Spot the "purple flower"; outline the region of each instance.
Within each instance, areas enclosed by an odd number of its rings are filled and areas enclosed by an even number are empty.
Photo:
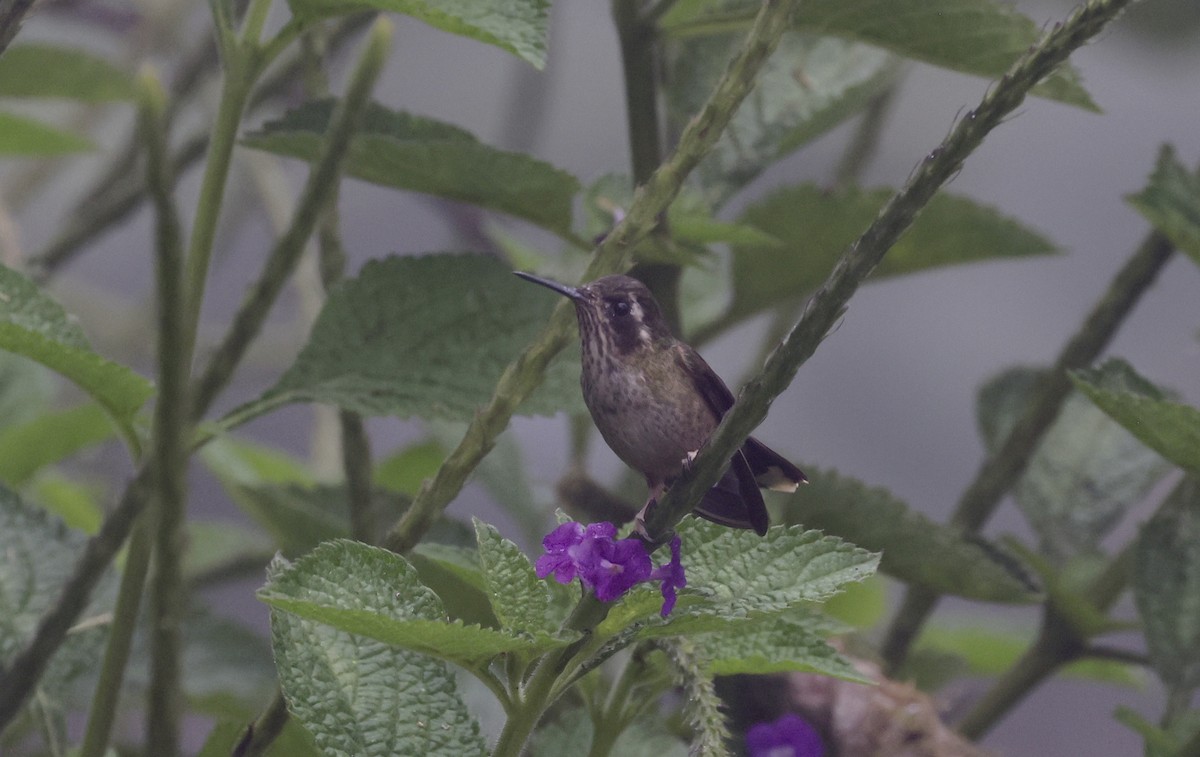
[[[824,757],[825,751],[820,735],[814,727],[801,717],[793,713],[787,713],[771,723],[759,723],[751,727],[746,736],[747,753],[749,757]]]
[[[680,539],[676,536],[671,543],[671,561],[655,569],[641,539],[615,539],[616,527],[606,521],[585,526],[572,522],[560,525],[543,539],[545,554],[538,558],[534,569],[540,579],[553,574],[556,581],[566,584],[578,577],[586,588],[590,588],[601,601],[610,602],[620,597],[636,584],[651,580],[661,581],[664,600],[662,615],[666,616],[674,606],[677,590],[687,584],[680,558]]]
[[[686,575],[680,559],[681,549],[681,539],[677,534],[670,543],[671,558],[669,562],[654,569],[650,576],[651,580],[658,580],[662,582],[661,589],[664,600],[660,615],[665,618],[673,609],[677,600],[676,592],[687,585]]]

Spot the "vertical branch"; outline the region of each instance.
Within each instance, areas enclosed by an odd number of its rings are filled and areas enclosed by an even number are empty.
[[[179,219],[171,193],[172,187],[164,121],[165,96],[155,76],[145,71],[140,78],[140,126],[147,149],[147,184],[156,213],[156,263],[159,395],[154,412],[154,482],[156,511],[155,560],[151,588],[151,664],[148,707],[148,750],[153,754],[168,757],[178,753],[179,720],[182,707],[181,677],[182,621],[186,608],[182,577],[183,528],[185,515],[188,414],[187,384],[190,360],[186,346],[188,325],[184,308],[183,265]]]

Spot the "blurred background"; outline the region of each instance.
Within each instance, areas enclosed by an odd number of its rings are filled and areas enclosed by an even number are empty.
[[[983,458],[974,407],[979,385],[1008,366],[1049,364],[1149,228],[1122,197],[1142,189],[1162,143],[1172,143],[1185,166],[1200,162],[1200,5],[1193,0],[1145,0],[1072,59],[1102,114],[1032,98],[975,153],[949,188],[1021,221],[1057,244],[1061,254],[956,267],[868,284],[855,296],[844,319],[777,402],[757,436],[802,464],[833,468],[891,492],[934,519],[945,520]],[[529,152],[588,183],[606,174],[630,172],[619,47],[606,2],[559,0],[553,5],[549,63],[541,72],[498,50],[398,17],[395,48],[377,95],[386,105],[462,126],[490,145]],[[150,217],[145,211],[98,239],[51,280],[51,289],[81,320],[100,352],[150,370],[151,338],[142,331],[151,306]],[[472,208],[350,180],[341,194],[342,230],[352,273],[366,260],[396,253],[490,249],[483,231],[496,225],[527,243],[554,251],[558,242],[507,218],[483,218]],[[1137,754],[1141,739],[1110,717],[1123,704],[1155,721],[1162,710],[1162,692],[1054,679],[1026,699],[983,743],[1001,754]],[[217,336],[256,271],[306,169],[302,165],[248,152],[237,162],[205,313]],[[1108,354],[1125,357],[1146,377],[1200,405],[1200,268],[1177,256],[1120,331]],[[19,39],[82,41],[117,60],[157,57],[208,32],[207,12],[191,3],[148,2],[132,7],[71,2],[41,4]],[[912,63],[899,86],[875,156],[863,172],[862,185],[896,187],[989,87],[985,80]],[[7,263],[53,239],[82,182],[102,164],[103,154],[77,159],[43,182],[33,161],[4,161],[0,175],[10,220]],[[286,298],[237,383],[226,392],[217,412],[250,399],[272,384],[302,343],[315,311],[312,270]],[[725,208],[729,216],[775,187],[809,181],[828,184],[855,127],[851,120],[772,168]],[[513,425],[537,499],[548,506],[567,461],[567,419],[518,417]],[[310,445],[313,407],[288,407],[245,428],[246,435],[310,457],[317,472],[336,471],[336,454]],[[733,385],[754,369],[766,317],[745,322],[705,347],[705,358]],[[245,518],[208,473],[195,467],[190,512],[200,518]],[[207,596],[218,612],[243,618],[265,632],[268,611],[254,599],[255,580]],[[468,486],[450,513],[483,516],[531,551],[535,550],[478,485]],[[380,456],[425,435],[421,423],[375,418],[368,424]],[[948,614],[997,613],[997,622],[1035,623],[1037,613],[946,601],[939,611]],[[1020,0],[1015,7],[1041,25],[1062,19],[1074,4],[1066,0]],[[129,473],[121,450],[108,449],[83,462],[120,480]],[[615,481],[623,467],[602,444],[594,444],[591,471],[602,481]],[[102,149],[116,150],[131,113],[102,115]],[[989,525],[986,534],[1029,533],[1018,511],[1006,506]],[[184,212],[200,183],[195,169],[182,180]],[[963,703],[984,689],[982,681],[945,693]],[[203,112],[185,113],[180,130],[205,123]],[[1112,538],[1127,541],[1144,508]],[[98,26],[121,33],[93,34]]]

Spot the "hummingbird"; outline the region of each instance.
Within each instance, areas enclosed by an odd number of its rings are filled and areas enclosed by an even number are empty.
[[[648,287],[636,279],[623,275],[608,275],[576,288],[523,272],[514,272],[517,276],[548,288],[570,299],[575,307],[582,344],[581,386],[584,400],[600,433],[617,456],[646,479],[650,497],[637,518],[639,528],[650,508],[691,461],[735,401],[733,394],[697,351],[673,335]],[[697,515],[720,524],[765,534],[770,521],[759,487],[792,493],[806,478],[799,468],[751,436],[732,458],[722,477],[695,508]]]

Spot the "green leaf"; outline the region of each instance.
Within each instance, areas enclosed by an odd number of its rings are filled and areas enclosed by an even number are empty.
[[[860,582],[845,585],[842,592],[825,601],[821,606],[822,613],[830,618],[857,629],[867,629],[881,620],[887,608],[886,588],[883,580],[877,574]]]
[[[1057,418],[1044,437],[1014,489],[1015,499],[1041,540],[1040,551],[1058,563],[1072,554],[1097,549],[1102,539],[1110,533],[1127,510],[1141,501],[1172,467],[1078,392],[1068,397]],[[1030,391],[1042,372],[1031,368],[1013,368],[992,379],[980,390],[977,408],[980,426],[989,449],[994,451],[1003,442],[1025,408]],[[1104,382],[1117,378],[1114,363],[1099,370]]]
[[[73,408],[49,413],[25,423],[0,430],[0,481],[15,487],[23,486],[37,471],[46,466],[60,461],[84,448],[105,441],[113,435],[115,430],[107,413],[98,404],[91,403]]]
[[[39,508],[29,506],[8,488],[0,486],[0,668],[6,666],[16,652],[24,647],[33,635],[43,614],[56,602],[62,586],[72,574],[78,556],[84,548],[85,538],[80,532],[71,530]],[[94,670],[106,636],[104,623],[94,621],[111,606],[113,582],[106,576],[95,593],[91,605],[80,619],[79,631],[71,633],[51,659],[45,673],[35,688],[32,701],[45,712],[61,716],[64,699],[76,681]]]
[[[216,476],[228,485],[233,484],[252,486],[271,484],[284,485],[293,484],[308,487],[316,485],[316,479],[302,461],[278,449],[231,436],[221,436],[209,441],[200,451],[203,461]]]
[[[270,745],[265,752],[265,757],[322,757],[322,754],[313,743],[313,739],[294,718],[289,718],[285,724],[281,733]],[[210,732],[197,757],[228,757],[233,753],[247,729],[246,723],[239,719],[226,722],[218,722]]]
[[[1003,624],[975,625],[965,619],[926,625],[914,648],[917,653],[935,652],[954,655],[965,663],[965,674],[987,677],[999,676],[1009,670],[1034,641],[1034,635],[1030,629],[1006,628]],[[1060,673],[1065,676],[1131,687],[1141,687],[1145,681],[1139,670],[1130,665],[1112,661],[1086,658],[1065,666]]]
[[[871,46],[829,37],[823,38],[788,32],[765,64],[748,99],[739,107],[724,134],[697,168],[702,186],[718,204],[759,175],[767,166],[859,112],[876,95],[894,82],[900,69],[896,57]],[[736,50],[745,42],[744,30],[717,35],[689,37],[667,47],[670,75],[664,92],[670,133],[678,135],[706,101]]]
[[[503,212],[560,233],[570,232],[573,198],[580,186],[573,176],[522,153],[506,152],[483,144],[466,131],[447,124],[387,109],[373,102],[365,112],[363,124],[349,147],[345,171],[348,175],[380,185],[426,193]],[[309,161],[316,160],[335,102],[328,100],[307,103],[243,139],[247,146]]]
[[[43,44],[22,44],[9,47],[0,58],[0,97],[62,98],[94,103],[133,99],[136,93],[133,77],[104,59],[77,48],[61,47]]]
[[[185,578],[189,580],[237,567],[252,569],[260,576],[261,567],[266,565],[274,554],[276,549],[273,543],[256,530],[248,529],[244,523],[230,520],[199,521],[190,519],[185,525],[186,539],[188,548],[184,554],[183,570]],[[249,568],[255,564],[259,568]]]
[[[801,185],[780,190],[747,209],[740,220],[780,239],[791,248],[786,252],[748,247],[736,248],[733,262],[734,298],[727,319],[740,320],[780,302],[798,300],[825,280],[838,258],[872,221],[893,192],[889,189],[827,191],[815,185]],[[872,275],[875,280],[953,264],[1045,254],[1055,250],[1051,242],[991,208],[957,196],[938,193],[894,245]]]
[[[812,672],[852,681],[871,682],[825,641],[829,631],[829,621],[813,616],[790,618],[775,617],[756,623],[736,624],[726,631],[699,635],[695,638],[709,659],[709,670],[712,675],[767,674],[790,672]]]
[[[9,268],[0,266],[0,348],[30,358],[73,381],[103,407],[123,431],[131,445],[137,438],[132,426],[134,416],[153,392],[153,387],[148,381],[127,367],[108,361],[92,351],[78,323],[30,280]],[[0,124],[0,135],[5,130]]]
[[[470,421],[477,407],[487,402],[503,370],[544,325],[555,302],[552,297],[537,294],[494,259],[478,255],[435,255],[422,257],[392,257],[368,263],[357,278],[346,281],[331,293],[304,348],[293,367],[257,403],[268,408],[285,402],[306,401],[333,404],[367,416],[386,415]],[[529,413],[581,412],[583,407],[578,385],[578,353],[569,350],[552,367],[546,383],[520,409]]]
[[[1151,384],[1135,372],[1128,364],[1118,360],[1109,360],[1101,370],[1088,370],[1073,372],[1071,377],[1077,388],[1106,413],[1123,426],[1146,445],[1174,463],[1194,472],[1200,472],[1200,409],[1168,400]]]
[[[95,146],[84,137],[49,126],[38,121],[9,113],[0,112],[0,156],[17,157],[50,157],[92,150]]]
[[[1158,511],[1142,528],[1136,543],[1132,584],[1139,613],[1143,621],[1147,646],[1154,667],[1170,691],[1187,695],[1200,687],[1200,478],[1189,476],[1184,479]]]
[[[675,734],[671,732],[669,721],[651,711],[623,729],[608,753],[622,757],[686,757],[689,753],[686,744]],[[591,718],[583,708],[574,708],[558,714],[554,721],[541,726],[534,733],[530,750],[533,757],[562,757],[566,755],[588,755],[594,738],[594,728]]]
[[[446,457],[446,451],[437,440],[429,440],[424,442],[413,444],[378,462],[375,467],[374,474],[375,485],[388,490],[411,496],[415,495],[426,478],[432,478]]]
[[[1146,187],[1140,193],[1126,197],[1130,203],[1176,246],[1190,255],[1196,262],[1200,264],[1200,174],[1193,172],[1179,162],[1172,147],[1165,144],[1160,152],[1155,168]]]
[[[804,603],[821,601],[837,593],[843,584],[862,580],[874,572],[879,557],[842,540],[798,527],[773,527],[764,538],[747,531],[737,531],[695,518],[687,518],[676,529],[682,540],[681,558],[687,575],[687,587],[680,592],[676,609],[665,621],[658,616],[663,602],[659,589],[648,586],[636,587],[612,607],[596,634],[601,637],[618,633],[637,623],[645,624],[638,634],[646,638],[725,629],[728,622],[791,610]]]
[[[363,630],[409,628],[411,638],[440,649],[446,638],[439,627],[453,624],[436,622],[442,611],[436,597],[417,582],[413,568],[397,555],[351,542],[329,542],[295,563],[277,562],[261,595],[272,607],[272,634],[278,675],[291,713],[304,725],[325,755],[352,757],[423,755],[442,757],[487,754],[478,725],[469,714],[457,690],[454,676],[445,663],[414,651],[364,638]],[[339,630],[325,623],[332,618],[348,621],[358,635]],[[308,617],[296,617],[295,609],[312,610]]]
[[[440,30],[493,45],[516,55],[539,69],[545,65],[549,6],[549,0],[492,0],[482,3],[471,0],[287,0],[295,16],[308,19],[347,14],[370,10],[394,12],[412,16]]]
[[[1038,26],[1006,4],[983,0],[808,0],[798,7],[794,20],[795,28],[815,34],[831,35],[876,45],[903,56],[950,69],[991,78],[998,78],[1040,38]],[[748,25],[758,4],[745,0],[680,0],[661,21],[668,32],[676,36],[713,33]],[[1035,88],[1034,94],[1091,110],[1099,110],[1079,81],[1077,71],[1065,65]]]
[[[274,608],[354,634],[443,659],[471,668],[485,664],[501,653],[520,652],[533,654],[564,646],[571,640],[540,635],[536,638],[445,620],[445,612],[436,594],[419,582],[416,569],[401,557],[390,552],[354,542],[340,540],[324,543],[294,563],[280,566],[258,596]]]
[[[485,580],[479,565],[479,555],[477,549],[422,542],[406,557],[417,571],[419,580],[436,593],[442,602],[448,618],[461,621],[466,624],[499,629],[501,624],[492,610]]]
[[[47,412],[58,389],[57,377],[50,371],[30,359],[0,350],[0,429],[31,421]]]
[[[488,597],[494,612],[505,630],[535,635],[554,634],[558,626],[549,616],[550,594],[546,584],[538,578],[530,561],[512,541],[502,538],[496,528],[474,518],[476,539]]]
[[[1029,579],[1011,557],[979,538],[967,538],[954,529],[930,520],[881,488],[872,488],[855,479],[811,466],[804,466],[811,483],[796,490],[785,511],[785,521],[823,530],[866,548],[882,552],[880,570],[906,582],[920,585],[942,594],[950,594],[985,601],[1018,603],[1038,601],[1039,596]]]
[[[95,487],[87,486],[53,472],[47,472],[38,476],[31,486],[30,493],[31,499],[64,522],[69,527],[91,536],[98,532],[103,521],[104,513],[100,505],[101,496]]]

